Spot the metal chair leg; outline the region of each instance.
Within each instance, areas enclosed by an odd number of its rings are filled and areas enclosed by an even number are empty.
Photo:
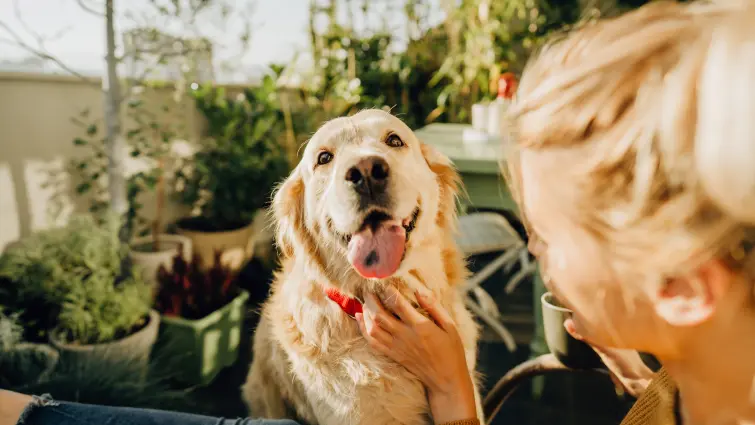
[[[504,289],[506,294],[509,295],[513,292],[522,280],[529,275],[533,274],[537,269],[536,263],[530,263],[528,264],[523,264],[519,272],[511,278]]]
[[[501,255],[486,265],[483,269],[476,273],[469,279],[467,281],[461,289],[465,292],[467,292],[473,288],[478,286],[484,281],[506,264],[510,262],[519,255],[519,249],[516,247],[512,247],[511,249],[507,250]]]
[[[487,314],[497,320],[501,320],[501,314],[499,309],[495,301],[491,295],[484,289],[479,286],[474,288],[470,291],[474,293],[478,303],[482,310]]]
[[[499,335],[510,352],[514,352],[516,349],[516,344],[512,334],[508,330],[508,329],[497,320],[485,313],[483,310],[471,297],[467,296],[465,302],[470,309]]]

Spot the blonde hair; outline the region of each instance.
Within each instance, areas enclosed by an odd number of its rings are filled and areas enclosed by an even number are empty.
[[[560,150],[574,160],[564,164],[576,178],[577,197],[574,212],[583,225],[611,250],[618,272],[635,271],[666,277],[688,272],[695,263],[719,256],[744,267],[755,223],[755,30],[751,25],[755,13],[742,2],[682,4],[656,1],[620,17],[591,24],[550,43],[529,64],[523,74],[511,116],[515,149]],[[512,191],[521,205],[517,154],[510,155],[508,175]]]

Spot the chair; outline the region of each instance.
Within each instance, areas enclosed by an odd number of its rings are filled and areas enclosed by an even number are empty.
[[[513,368],[502,377],[487,394],[483,401],[483,409],[485,418],[487,423],[491,423],[499,411],[503,404],[514,392],[519,386],[527,380],[538,376],[576,373],[587,374],[595,374],[607,377],[611,376],[606,368],[590,369],[572,369],[559,362],[554,355],[549,353],[526,361]]]
[[[459,232],[456,242],[466,257],[487,253],[502,252],[499,256],[467,280],[462,289],[466,295],[465,302],[469,309],[499,335],[510,351],[515,351],[516,345],[513,337],[509,331],[501,322],[501,314],[493,298],[480,285],[495,272],[500,270],[509,271],[514,265],[519,264],[520,270],[509,280],[504,291],[509,295],[518,285],[522,279],[536,270],[536,264],[530,260],[525,243],[503,215],[491,212],[481,212],[460,216],[459,221]]]

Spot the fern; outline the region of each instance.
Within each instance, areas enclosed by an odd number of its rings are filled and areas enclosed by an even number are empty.
[[[45,341],[51,331],[68,342],[87,344],[107,342],[127,335],[143,324],[152,304],[152,291],[137,273],[133,273],[128,262],[128,247],[118,240],[119,221],[111,216],[100,226],[89,216],[73,217],[67,226],[38,233],[24,240],[0,258],[0,296],[9,311],[18,312],[20,321],[26,332],[26,337],[33,341]]]

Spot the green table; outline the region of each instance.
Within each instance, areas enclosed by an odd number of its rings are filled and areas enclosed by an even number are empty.
[[[466,192],[462,197],[462,203],[480,208],[491,208],[502,209],[517,212],[517,207],[512,198],[500,173],[499,161],[503,155],[502,144],[489,142],[463,142],[463,132],[472,126],[461,124],[431,124],[416,131],[416,135],[424,142],[432,145],[451,159],[461,174]]]
[[[438,123],[429,125],[416,131],[418,138],[424,142],[433,146],[450,158],[460,172],[466,193],[461,200],[464,207],[491,208],[510,211],[517,214],[518,209],[510,194],[500,173],[499,162],[503,156],[502,142],[487,142],[463,141],[463,132],[472,126],[461,124],[442,124]],[[534,277],[533,304],[535,327],[535,333],[530,346],[532,356],[548,353],[543,331],[540,298],[545,291],[540,275]],[[539,396],[541,383],[534,388],[535,394]]]

